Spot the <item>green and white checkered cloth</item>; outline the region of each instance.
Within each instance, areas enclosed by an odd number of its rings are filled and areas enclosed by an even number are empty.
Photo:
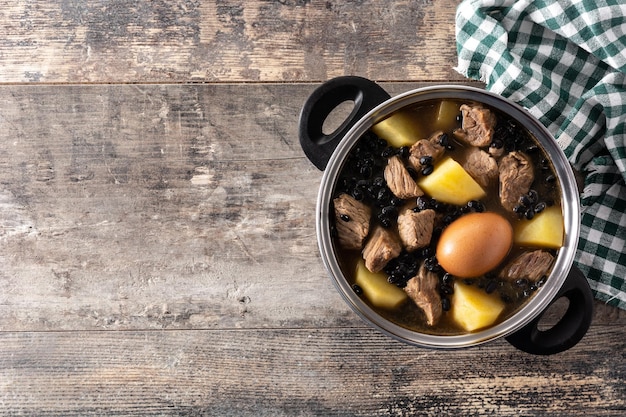
[[[575,263],[588,278],[596,298],[626,310],[626,14],[626,0],[465,0],[458,6],[456,18],[456,35],[458,54],[458,65],[455,69],[467,77],[485,82],[487,89],[511,99],[526,108],[550,130],[574,167],[584,175],[585,183],[581,198],[582,220],[581,236]]]

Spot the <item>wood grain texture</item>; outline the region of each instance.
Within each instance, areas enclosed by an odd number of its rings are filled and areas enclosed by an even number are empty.
[[[461,79],[451,68],[456,61],[453,26],[455,9],[461,0],[409,0],[388,2],[366,1],[251,1],[231,0],[209,1],[142,1],[118,0],[99,2],[80,2],[64,0],[17,2],[2,0],[0,4],[0,20],[4,23],[0,51],[1,62],[0,83],[125,83],[209,81],[214,82],[267,81],[321,81],[343,74],[361,75],[377,80],[436,80]]]
[[[150,1],[109,0],[94,2],[63,0],[14,2],[0,0],[0,266],[0,416],[545,416],[622,416],[626,414],[626,312],[597,302],[592,327],[581,343],[566,352],[548,357],[528,356],[502,340],[455,352],[420,349],[397,342],[366,326],[348,307],[334,289],[318,255],[315,232],[315,202],[322,174],[302,155],[297,136],[297,119],[302,105],[317,83],[342,74],[362,75],[380,82],[393,95],[429,83],[466,82],[455,72],[454,15],[459,0],[345,1],[278,0]],[[553,323],[561,314],[559,308],[547,312],[545,322]]]
[[[89,416],[93,415],[174,416],[439,416],[443,415],[484,416],[623,416],[626,409],[626,369],[616,364],[624,361],[625,339],[612,337],[615,328],[594,327],[580,347],[552,357],[530,357],[501,342],[459,351],[438,351],[413,348],[364,328],[205,331],[59,332],[0,334],[0,397],[3,415]]]

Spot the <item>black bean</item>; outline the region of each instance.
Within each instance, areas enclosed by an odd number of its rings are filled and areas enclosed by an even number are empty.
[[[442,213],[445,209],[445,204],[434,199],[431,199],[430,205],[432,209],[433,209],[437,212]]]
[[[372,168],[369,166],[362,166],[360,169],[359,174],[364,178],[369,178],[372,176],[373,172]]]
[[[354,199],[358,201],[362,200],[364,196],[362,191],[358,188],[354,188],[351,193]]]
[[[381,157],[385,158],[389,158],[394,155],[395,151],[395,148],[391,147],[386,147],[381,153]]]
[[[431,174],[434,170],[434,167],[431,165],[426,165],[421,171],[422,175],[427,176]]]
[[[452,285],[454,281],[454,276],[449,273],[445,272],[442,278],[442,282],[447,285]]]
[[[442,310],[445,311],[449,311],[451,307],[451,303],[448,297],[442,297],[441,302]]]
[[[446,150],[450,151],[454,151],[455,147],[451,144],[450,144],[445,147],[446,149]]]
[[[419,196],[421,197],[417,197],[416,202],[417,206],[420,210],[424,210],[430,207],[430,200],[429,198],[424,196]]]
[[[474,279],[467,278],[462,281],[467,285],[472,285],[476,282],[475,281]]]
[[[547,277],[548,276],[544,275],[536,282],[537,287],[540,287],[544,285],[547,279]]]
[[[538,200],[538,194],[536,190],[532,189],[528,191],[528,198],[531,204],[533,204],[537,202]]]
[[[533,208],[529,208],[525,213],[525,215],[524,215],[527,220],[531,220],[534,218],[535,214],[535,212]]]
[[[419,158],[419,163],[424,166],[431,165],[432,165],[433,161],[433,157],[429,155],[426,155]]]
[[[525,278],[520,278],[515,281],[515,284],[519,287],[524,287],[528,286],[529,281]]]
[[[358,285],[353,283],[352,288],[356,295],[361,295],[363,292],[362,288]]]
[[[485,287],[485,291],[487,294],[491,294],[492,292],[496,290],[498,284],[497,281],[493,280],[490,280]]]
[[[556,181],[556,177],[552,174],[548,174],[550,175],[546,176],[544,181],[549,184],[554,183]]]
[[[404,146],[399,149],[399,154],[403,159],[407,159],[409,157],[410,153],[410,148],[408,146]]]
[[[435,257],[429,257],[424,261],[424,265],[426,269],[432,272],[439,272],[441,269]]]
[[[390,204],[396,207],[402,206],[404,204],[404,200],[395,196],[390,199]]]
[[[523,195],[519,198],[519,202],[522,206],[527,207],[528,207],[532,204],[528,195]]]
[[[467,207],[477,212],[483,212],[485,209],[485,207],[483,203],[477,200],[472,200],[467,203]]]
[[[346,214],[340,214],[340,219],[345,222],[349,222],[351,220],[349,216]]]
[[[439,137],[438,141],[441,146],[445,147],[449,146],[449,137],[447,133],[444,133]]]
[[[444,295],[452,295],[454,292],[454,290],[452,286],[446,285],[442,285],[440,288],[440,293]]]
[[[418,176],[418,172],[412,167],[407,167],[407,171],[411,177],[411,178],[415,180]]]
[[[539,213],[543,211],[546,207],[546,203],[544,202],[540,202],[536,204],[534,208],[535,213]]]
[[[380,189],[377,194],[377,200],[381,202],[384,201],[388,200],[390,197],[390,193],[388,189],[384,187]]]
[[[378,187],[382,187],[386,185],[386,182],[384,178],[382,177],[377,177],[373,179],[373,184]]]
[[[500,139],[495,139],[490,143],[490,147],[497,149],[500,149],[504,147],[504,142]]]
[[[397,217],[398,213],[398,211],[396,207],[392,206],[386,206],[381,209],[381,214],[392,217]]]

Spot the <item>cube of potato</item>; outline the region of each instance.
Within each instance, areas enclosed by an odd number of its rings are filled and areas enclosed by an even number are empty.
[[[458,205],[463,205],[471,200],[483,198],[486,194],[483,189],[458,162],[449,157],[447,157],[435,166],[433,172],[429,175],[420,177],[417,182],[418,186],[429,196],[443,202]]]
[[[367,269],[363,260],[359,260],[356,269],[355,283],[361,288],[366,299],[374,306],[386,309],[393,309],[399,307],[407,298],[407,294],[401,289],[395,285],[388,282],[388,276],[382,272],[372,273]]]
[[[412,110],[405,110],[394,113],[389,117],[373,125],[370,129],[378,136],[387,141],[389,145],[399,148],[405,146],[411,146],[421,138],[426,137],[426,133],[423,128],[418,122]]]
[[[540,213],[536,214],[532,220],[522,220],[515,226],[514,233],[514,240],[518,245],[537,247],[558,249],[563,245],[564,231],[564,222],[560,206],[552,206],[545,209]]]
[[[451,308],[450,312],[454,321],[462,328],[469,332],[483,328],[492,325],[505,308],[504,302],[495,294],[488,294],[483,290],[477,287],[458,282],[454,284],[454,293],[451,299]]]
[[[445,100],[440,103],[437,113],[435,123],[435,129],[439,130],[448,131],[452,131],[457,127],[457,122],[456,118],[460,113],[460,104],[456,102],[452,101]]]

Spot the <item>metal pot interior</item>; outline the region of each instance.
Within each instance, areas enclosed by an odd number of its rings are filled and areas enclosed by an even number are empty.
[[[439,348],[456,348],[472,346],[513,333],[532,320],[548,307],[563,283],[572,265],[579,233],[580,217],[578,193],[575,179],[572,169],[563,153],[552,136],[539,121],[515,103],[487,91],[467,86],[436,86],[413,90],[390,99],[379,105],[355,123],[334,152],[323,175],[316,210],[317,237],[322,259],[337,289],[349,306],[365,321],[382,332],[396,339],[419,346]],[[449,336],[440,336],[413,331],[396,324],[382,317],[359,297],[355,294],[340,267],[331,234],[330,210],[335,184],[343,167],[343,163],[356,142],[371,126],[399,109],[433,99],[457,99],[480,103],[496,108],[514,118],[529,130],[551,159],[561,187],[565,234],[563,247],[559,251],[551,273],[546,282],[527,303],[513,315],[504,321],[487,329],[468,334]]]

